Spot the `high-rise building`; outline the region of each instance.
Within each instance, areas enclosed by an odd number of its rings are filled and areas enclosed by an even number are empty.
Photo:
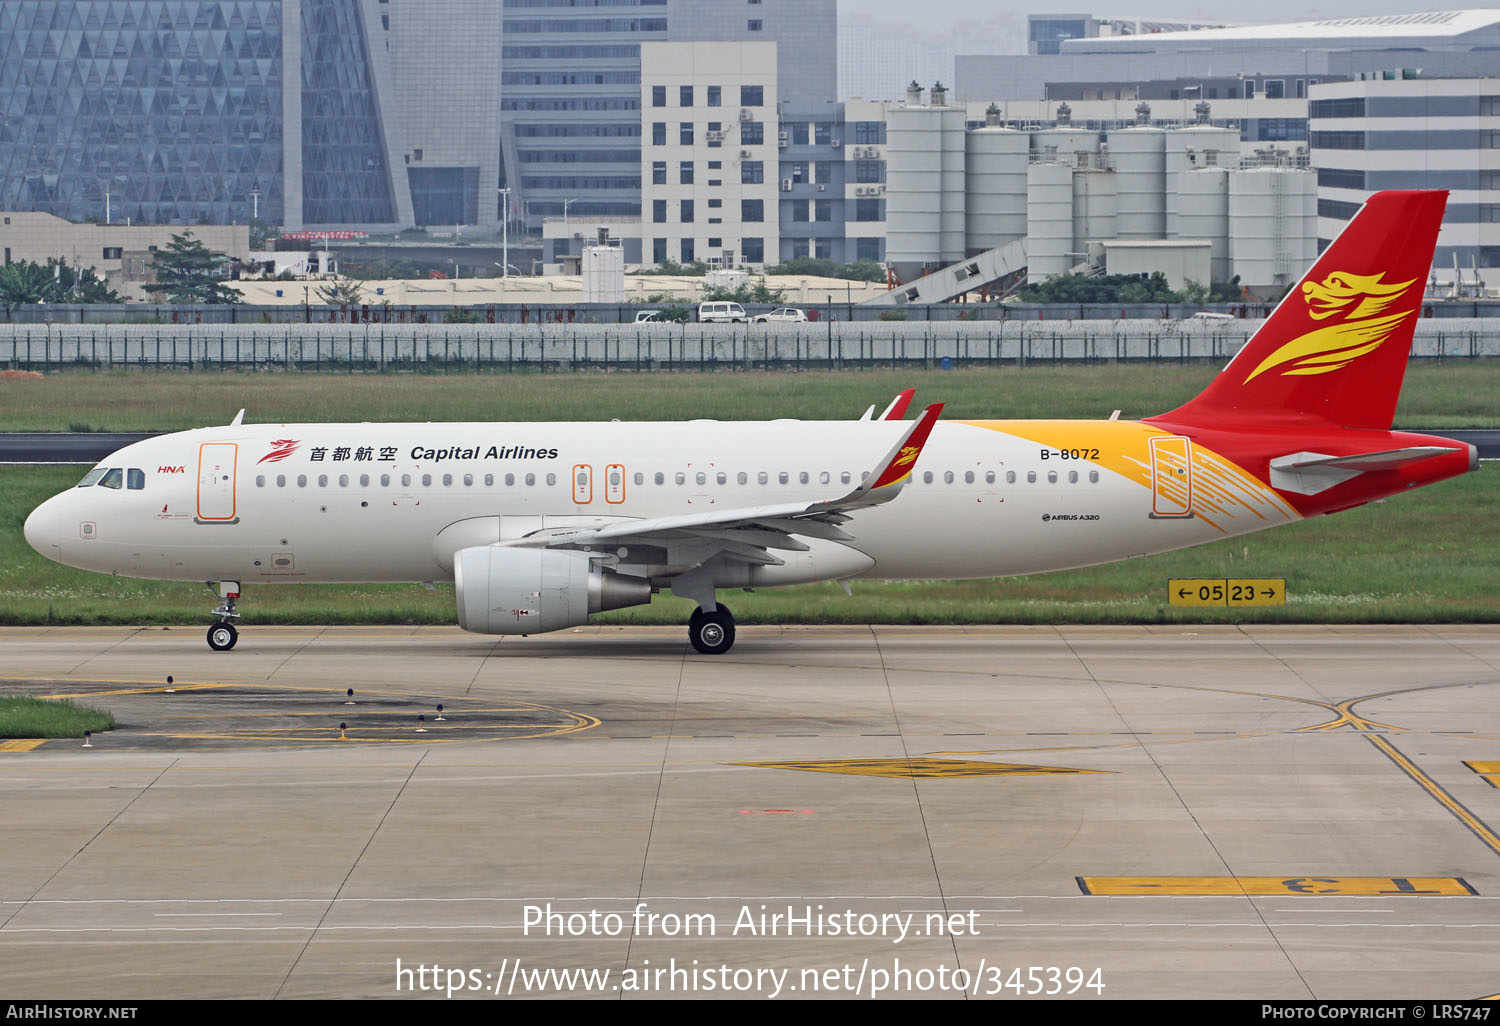
[[[779,96],[791,102],[820,102],[836,96],[836,67],[832,41],[836,35],[836,0],[611,0],[609,4],[583,5],[576,0],[505,0],[502,88],[503,179],[527,223],[535,228],[545,217],[641,217],[642,211],[641,64],[641,45],[653,42],[775,42]]]

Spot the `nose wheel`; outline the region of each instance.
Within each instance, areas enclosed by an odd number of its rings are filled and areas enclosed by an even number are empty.
[[[232,649],[237,642],[238,632],[232,621],[240,616],[235,607],[239,594],[239,582],[221,581],[216,586],[211,582],[207,585],[220,600],[220,604],[211,612],[221,621],[208,628],[207,641],[210,648],[216,651],[226,651]]]
[[[712,612],[705,613],[700,607],[693,613],[689,622],[689,639],[696,651],[703,654],[714,655],[727,653],[735,641],[735,621],[728,608],[721,604]]]
[[[226,651],[233,648],[237,641],[238,630],[230,622],[221,622],[210,627],[207,634],[208,645],[215,651]]]

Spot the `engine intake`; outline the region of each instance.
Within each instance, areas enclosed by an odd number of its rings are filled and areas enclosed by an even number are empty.
[[[496,546],[476,546],[459,550],[454,557],[454,575],[459,627],[468,631],[486,634],[523,634],[542,633],[585,624],[590,614],[650,602],[651,587],[647,579],[625,575],[596,566],[586,553],[545,549]]]

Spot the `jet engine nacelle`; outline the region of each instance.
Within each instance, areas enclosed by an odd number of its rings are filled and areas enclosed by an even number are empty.
[[[595,566],[588,555],[580,552],[497,546],[476,546],[459,550],[454,557],[454,576],[459,626],[468,631],[487,634],[521,634],[542,633],[584,624],[592,613],[650,602],[651,587],[647,579],[620,574]]]

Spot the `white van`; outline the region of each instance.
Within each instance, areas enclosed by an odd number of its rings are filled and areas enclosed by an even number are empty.
[[[748,320],[745,310],[739,303],[726,301],[700,302],[697,313],[698,321],[702,323],[717,323],[726,322],[743,323]]]

